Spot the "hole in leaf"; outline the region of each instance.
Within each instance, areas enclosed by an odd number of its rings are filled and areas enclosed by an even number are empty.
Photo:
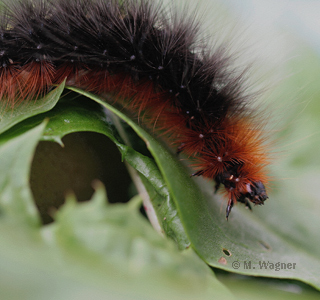
[[[231,257],[231,252],[227,249],[223,248],[222,250],[225,255],[229,257],[230,255]]]
[[[56,210],[64,203],[66,191],[72,190],[75,194],[79,202],[85,201],[91,198],[94,191],[91,184],[93,180],[97,179],[104,183],[108,192],[108,198],[110,202],[126,202],[131,198],[129,195],[129,188],[131,180],[125,166],[121,161],[121,156],[119,151],[111,140],[101,134],[92,132],[78,132],[67,135],[62,139],[65,147],[62,148],[59,144],[46,141],[42,141],[38,144],[33,161],[30,174],[30,185],[37,206],[40,213],[43,224],[47,224],[53,222],[52,212]]]

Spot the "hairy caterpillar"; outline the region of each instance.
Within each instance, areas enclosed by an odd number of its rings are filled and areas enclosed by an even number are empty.
[[[222,183],[228,195],[227,219],[234,204],[240,201],[250,208],[249,201],[260,206],[267,198],[265,184],[267,180],[265,167],[268,163],[268,157],[263,144],[264,140],[258,121],[248,107],[241,76],[234,76],[222,47],[210,52],[207,47],[196,44],[197,25],[193,20],[181,21],[174,16],[168,17],[163,9],[150,1],[127,0],[123,1],[109,0],[75,0],[67,1],[21,0],[6,5],[1,15],[0,34],[0,98],[8,105],[13,106],[45,93],[55,84],[59,84],[66,78],[69,85],[76,86],[98,94],[113,93],[115,101],[125,102],[125,106],[139,115],[144,114],[147,120],[168,138],[170,142],[178,147],[177,153],[182,152],[193,160],[196,171],[193,175],[206,177],[215,180],[217,190]]]

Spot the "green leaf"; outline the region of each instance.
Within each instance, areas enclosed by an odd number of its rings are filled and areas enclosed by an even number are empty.
[[[190,247],[190,242],[186,234],[182,224],[171,196],[168,190],[162,177],[159,176],[160,180],[159,182],[161,187],[165,187],[161,190],[166,194],[159,193],[157,187],[151,184],[149,179],[145,178],[141,173],[140,177],[151,199],[152,204],[156,212],[159,221],[163,229],[167,236],[173,239],[178,245],[179,249],[184,249]],[[156,178],[154,173],[152,178]],[[159,172],[158,168],[156,172]]]
[[[319,292],[311,287],[296,281],[288,280],[282,280],[261,278],[257,278],[245,276],[229,276],[227,275],[218,275],[219,280],[221,281],[231,290],[234,295],[236,295],[238,300],[253,300],[257,299],[266,300],[272,299],[291,300],[315,300],[319,299]]]
[[[34,205],[29,185],[29,173],[32,157],[38,142],[45,128],[45,122],[31,130],[0,145],[0,168],[2,171],[0,174],[0,210],[2,218],[5,218],[14,222],[21,222],[21,224],[27,224],[31,226],[39,226],[40,222],[37,211]]]
[[[7,141],[0,146],[0,164],[5,171],[0,178],[1,195],[0,202],[1,213],[0,218],[0,299],[68,299],[72,298],[87,299],[89,295],[95,299],[105,299],[110,296],[114,299],[180,299],[181,295],[186,299],[193,299],[200,295],[201,299],[211,299],[215,297],[233,300],[233,297],[215,277],[208,267],[190,250],[181,254],[174,243],[158,235],[138,211],[138,202],[133,202],[129,205],[106,205],[105,191],[102,187],[98,189],[91,202],[84,204],[76,204],[70,197],[63,209],[58,213],[56,222],[51,226],[40,229],[39,220],[28,185],[28,178],[31,160],[37,143],[43,133],[46,124],[42,123],[36,127]]]
[[[158,235],[143,216],[139,212],[140,199],[136,199],[128,204],[107,204],[105,192],[101,185],[96,185],[97,190],[91,201],[77,204],[73,196],[69,196],[66,203],[57,214],[55,223],[44,227],[41,231],[41,238],[26,230],[0,221],[0,298],[6,300],[24,299],[28,300],[47,299],[156,299],[234,299],[228,290],[214,277],[213,273],[197,256],[191,249],[180,253],[173,242]]]
[[[35,125],[41,122],[45,118],[49,120],[43,135],[42,140],[47,141],[53,141],[62,145],[62,138],[69,133],[83,131],[90,131],[103,134],[110,138],[117,146],[122,155],[122,158],[128,162],[131,166],[139,172],[143,178],[149,182],[148,189],[153,204],[156,210],[160,222],[167,234],[177,242],[180,248],[184,248],[190,245],[176,211],[174,204],[167,187],[157,166],[154,160],[135,151],[131,148],[123,144],[115,129],[99,106],[91,106],[86,103],[81,103],[69,100],[69,102],[58,103],[51,111],[28,119],[14,127],[4,134],[7,136],[16,136],[21,128],[27,128]],[[148,182],[145,182],[146,187]]]
[[[235,272],[251,275],[298,279],[314,286],[320,288],[320,279],[317,275],[320,267],[320,258],[308,249],[308,245],[301,245],[298,241],[287,238],[266,224],[256,212],[260,209],[264,209],[264,214],[269,212],[264,208],[260,207],[255,209],[253,213],[244,210],[242,206],[235,207],[228,223],[225,219],[224,212],[221,208],[221,202],[218,198],[213,196],[213,187],[202,179],[191,179],[182,164],[160,143],[125,115],[109,105],[99,97],[75,88],[70,89],[90,98],[104,106],[128,123],[146,143],[155,159],[173,198],[179,215],[188,237],[193,247],[202,259],[212,266]],[[272,211],[273,216],[277,215],[280,221],[286,208],[282,211],[278,208]],[[291,208],[290,215],[299,215],[299,208]],[[283,264],[281,269],[276,271],[274,265],[279,262]],[[248,267],[247,262],[251,262],[251,268]],[[278,203],[275,198],[272,203]],[[268,200],[265,206],[270,205]],[[316,224],[320,222],[315,220]]]
[[[49,118],[49,122],[45,130],[42,140],[47,141],[53,141],[63,145],[61,138],[73,132],[88,131],[105,134],[107,136],[116,140],[113,136],[115,132],[110,123],[107,119],[104,112],[98,107],[91,108],[86,105],[72,102],[64,102],[58,104],[55,108],[44,115],[45,117]]]
[[[49,93],[45,97],[35,100],[21,101],[21,103],[17,103],[14,108],[13,108],[4,101],[0,105],[0,133],[2,133],[16,124],[17,124],[23,120],[42,113],[48,111],[54,107],[60,98],[64,88],[65,82],[62,83],[62,84]]]

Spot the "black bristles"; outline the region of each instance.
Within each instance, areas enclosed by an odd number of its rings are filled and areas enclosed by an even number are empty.
[[[216,180],[216,190],[221,183],[226,189],[229,201],[226,213],[227,219],[234,204],[238,201],[250,208],[248,200],[255,204],[262,204],[267,198],[265,184],[267,177],[263,168],[270,163],[264,148],[265,140],[262,133],[263,119],[253,119],[257,116],[247,106],[249,98],[246,94],[243,72],[236,72],[230,65],[231,60],[224,44],[212,49],[198,36],[200,26],[195,15],[175,13],[150,0],[12,0],[8,0],[0,15],[0,99],[4,102],[4,106],[38,98],[48,92],[52,86],[60,84],[66,79],[67,84],[104,96],[111,95],[106,101],[116,101],[154,131],[164,136],[170,144],[179,147],[177,153],[182,152],[194,161],[195,173],[191,176],[201,176]]]
[[[186,112],[197,122],[201,122],[201,115],[205,114],[218,120],[224,118],[227,113],[232,114],[232,109],[236,109],[241,99],[241,89],[235,85],[235,81],[225,74],[227,69],[225,56],[218,51],[210,57],[203,51],[193,51],[197,46],[194,42],[198,27],[196,22],[192,20],[182,22],[175,15],[167,16],[166,11],[150,1],[127,1],[103,0],[91,1],[87,0],[29,1],[20,0],[12,3],[8,3],[2,16],[1,33],[1,64],[7,64],[9,59],[22,65],[32,61],[41,61],[46,60],[57,66],[67,63],[81,63],[89,67],[106,67],[113,72],[126,71],[132,74],[133,79],[151,78],[158,86],[176,96],[175,104],[182,112]]]

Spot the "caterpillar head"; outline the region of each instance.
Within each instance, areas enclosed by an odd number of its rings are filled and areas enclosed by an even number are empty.
[[[268,199],[267,193],[264,184],[260,181],[248,181],[248,179],[241,177],[235,167],[233,167],[226,170],[221,173],[215,178],[216,182],[216,191],[222,183],[229,195],[229,199],[226,211],[226,218],[228,219],[230,213],[233,206],[236,202],[244,203],[251,211],[251,207],[249,201],[257,205],[263,205],[265,200]]]
[[[260,205],[264,203],[264,201],[268,198],[264,184],[260,181],[256,181],[256,182],[246,184],[246,191],[245,195],[252,203]]]

